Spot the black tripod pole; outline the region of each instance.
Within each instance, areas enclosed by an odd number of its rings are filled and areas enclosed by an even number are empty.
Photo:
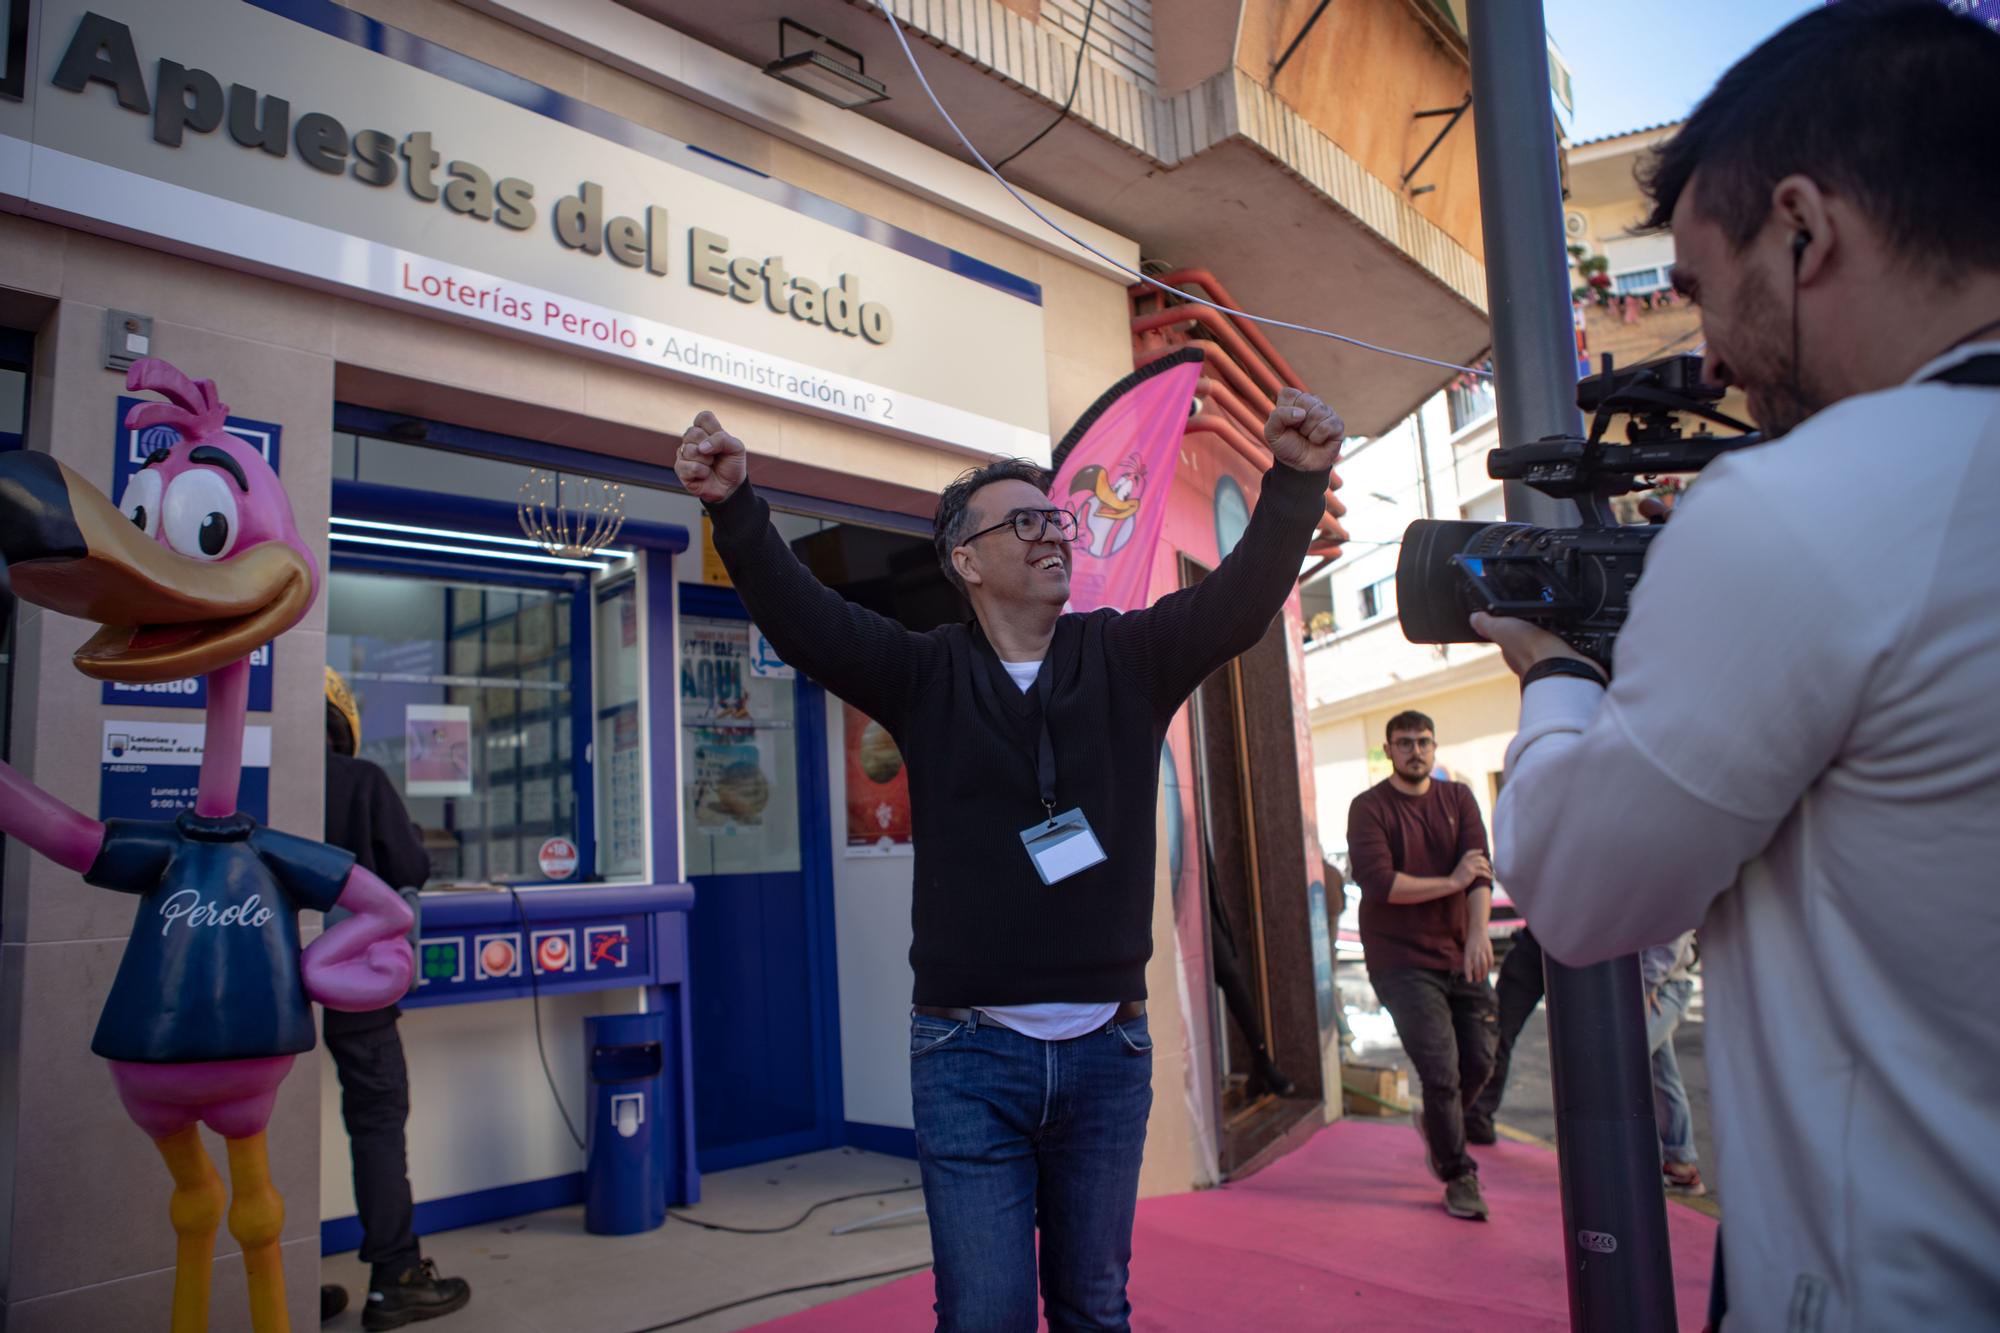
[[[1547,1000],[1557,1118],[1571,1327],[1579,1333],[1664,1333],[1677,1327],[1637,961],[1630,956],[1584,969],[1546,964]],[[1576,367],[1547,45],[1541,0],[1480,0],[1468,6],[1476,147],[1496,370],[1496,405],[1502,445],[1517,445],[1555,434],[1583,433],[1575,399]],[[1505,507],[1508,519],[1562,527],[1577,522],[1575,507],[1509,482]]]

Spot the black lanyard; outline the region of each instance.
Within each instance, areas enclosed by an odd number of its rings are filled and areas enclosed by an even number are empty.
[[[1053,688],[1055,648],[1053,639],[1038,670],[1035,684],[1038,700],[1038,720],[1039,732],[1037,769],[1041,801],[1052,823],[1055,815],[1057,771],[1049,717]]]

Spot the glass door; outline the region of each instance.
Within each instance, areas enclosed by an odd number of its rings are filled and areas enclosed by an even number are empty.
[[[823,863],[829,833],[822,692],[784,667],[757,667],[752,650],[753,629],[732,592],[683,585],[679,634],[681,813],[686,874],[697,890],[690,930],[698,1158],[705,1172],[835,1145],[839,1141],[837,1032],[831,1012],[833,990],[829,875]]]

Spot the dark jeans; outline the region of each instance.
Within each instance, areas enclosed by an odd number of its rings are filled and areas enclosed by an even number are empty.
[[[919,1015],[911,1020],[911,1075],[915,1129],[933,1252],[939,1333],[1033,1333],[1037,1325],[1037,1229],[1041,1233],[1039,1286],[1050,1331],[1130,1329],[1126,1288],[1137,1189],[1151,1099],[1152,1046],[1145,1017],[1074,1039],[1051,1042],[1030,1038],[992,1021],[960,1024]]]
[[[1470,1109],[1469,1116],[1490,1125],[1497,1114],[1509,1073],[1512,1049],[1530,1016],[1543,999],[1545,990],[1543,950],[1526,926],[1517,933],[1500,969],[1497,991],[1498,1016],[1497,1039],[1492,1074]]]
[[[413,1201],[407,1174],[405,1128],[409,1107],[408,1075],[397,1026],[393,1019],[368,1026],[355,1026],[357,1016],[329,1014],[324,1040],[337,1068],[342,1091],[342,1116],[350,1140],[355,1200],[364,1237],[357,1257],[373,1266],[373,1281],[377,1286],[416,1265],[422,1256],[413,1229]]]
[[[1470,982],[1457,972],[1418,968],[1369,969],[1369,977],[1378,998],[1391,1014],[1404,1047],[1420,1078],[1423,1102],[1422,1127],[1435,1171],[1446,1181],[1477,1172],[1477,1164],[1467,1151],[1463,1117],[1493,1071],[1497,1000],[1486,981]]]

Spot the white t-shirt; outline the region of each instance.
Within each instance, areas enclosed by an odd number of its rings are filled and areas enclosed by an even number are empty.
[[[1990,1325],[2000,1304],[2000,1008],[1984,992],[2000,947],[2000,389],[1912,383],[1837,403],[1777,442],[1729,455],[1706,470],[1649,552],[1608,688],[1556,676],[1528,688],[1496,815],[1496,868],[1550,955],[1586,965],[1701,927],[1711,1073],[1731,1330],[1958,1329]],[[2000,343],[1962,347],[1922,369],[1916,381]]]
[[[1004,1006],[978,1006],[979,1012],[1022,1034],[1042,1040],[1066,1040],[1102,1029],[1109,1023],[1119,1006],[1115,1003],[1046,1003]],[[1010,677],[1024,693],[1034,685],[1041,661],[1013,662],[1001,661]]]

